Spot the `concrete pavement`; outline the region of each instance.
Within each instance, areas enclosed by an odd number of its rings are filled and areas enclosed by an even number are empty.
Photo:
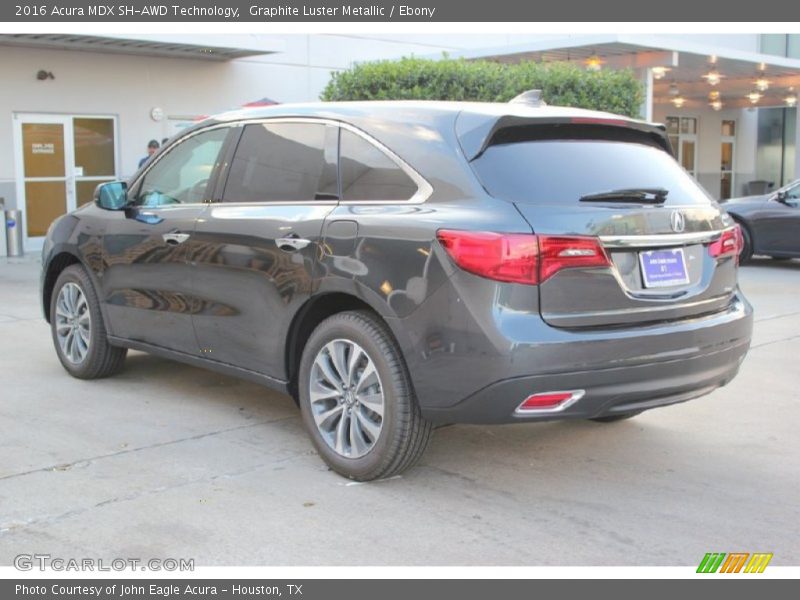
[[[18,553],[46,553],[67,558],[91,557],[192,558],[200,565],[696,565],[707,551],[774,552],[773,565],[800,565],[800,436],[796,435],[800,413],[800,261],[759,260],[741,270],[742,286],[757,310],[754,344],[738,378],[728,386],[694,402],[649,412],[629,421],[612,424],[575,422],[493,427],[453,426],[438,430],[421,464],[398,479],[355,485],[328,471],[311,447],[292,399],[245,382],[138,353],[130,353],[122,375],[93,383],[70,378],[59,364],[37,302],[38,265],[33,261],[7,264],[3,258],[0,271],[0,565],[9,565]]]

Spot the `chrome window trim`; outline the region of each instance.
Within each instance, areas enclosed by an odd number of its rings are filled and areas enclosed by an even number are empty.
[[[254,119],[242,119],[224,124],[227,126],[236,127],[261,123],[307,123],[329,125],[347,130],[360,137],[383,153],[417,185],[417,191],[409,198],[405,200],[320,200],[245,202],[222,202],[219,204],[247,204],[251,206],[259,204],[274,205],[301,204],[317,204],[322,205],[335,204],[344,206],[382,204],[421,204],[428,200],[433,192],[433,186],[410,165],[389,148],[367,133],[349,123],[325,117],[265,117]],[[205,131],[210,128],[205,128],[199,131]]]
[[[134,181],[130,187],[134,188],[161,159],[183,143],[187,139],[204,132],[223,127],[235,127],[263,123],[305,123],[329,125],[345,129],[359,136],[384,154],[417,185],[417,191],[407,200],[340,200],[336,201],[326,200],[316,201],[312,200],[247,202],[211,202],[211,204],[242,205],[254,206],[261,205],[390,205],[422,204],[427,201],[434,191],[432,185],[405,161],[385,145],[367,133],[348,123],[325,117],[299,117],[277,116],[273,117],[246,119],[240,119],[223,123],[219,123],[205,127],[189,134],[170,146],[169,151],[157,157]]]

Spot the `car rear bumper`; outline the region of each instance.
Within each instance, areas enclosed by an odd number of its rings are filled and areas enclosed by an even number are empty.
[[[724,310],[679,320],[615,328],[562,329],[549,326],[539,317],[536,297],[527,285],[491,290],[480,277],[443,286],[420,309],[406,319],[390,322],[400,341],[406,331],[418,336],[401,343],[422,412],[428,419],[440,423],[505,423],[566,418],[590,418],[637,411],[688,400],[705,394],[729,382],[735,376],[750,344],[753,319],[751,306],[737,289]],[[581,398],[559,412],[517,414],[515,410],[531,394],[584,390]]]
[[[487,424],[574,418],[586,419],[640,411],[686,401],[706,394],[728,383],[737,373],[749,346],[748,338],[718,351],[685,359],[648,363],[635,366],[512,378],[493,383],[453,406],[441,408],[429,408],[423,411],[426,417],[435,422]],[[585,392],[582,397],[562,410],[534,412],[519,414],[515,410],[530,394],[580,389]]]

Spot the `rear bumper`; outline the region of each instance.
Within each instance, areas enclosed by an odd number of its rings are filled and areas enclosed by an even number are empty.
[[[735,376],[749,348],[753,324],[752,308],[738,290],[727,308],[713,313],[675,321],[620,328],[571,330],[551,327],[539,317],[537,299],[528,286],[509,284],[493,289],[488,281],[464,276],[460,281],[443,286],[417,311],[403,320],[389,320],[400,341],[410,331],[416,336],[401,344],[424,417],[439,423],[502,423],[569,418],[589,418],[642,410],[688,400],[705,394],[729,382]],[[531,394],[584,390],[580,399],[559,412],[515,414],[516,408]]]
[[[513,378],[493,383],[453,406],[444,408],[430,408],[423,411],[426,417],[435,422],[488,424],[575,418],[585,419],[645,410],[686,401],[706,394],[728,383],[736,375],[749,347],[749,338],[722,350],[685,359],[647,363],[636,366]],[[585,395],[562,411],[524,414],[518,414],[514,411],[526,397],[533,393],[561,390],[585,390]]]

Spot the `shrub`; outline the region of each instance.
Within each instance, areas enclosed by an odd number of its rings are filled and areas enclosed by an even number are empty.
[[[320,97],[327,101],[364,100],[452,100],[505,102],[525,90],[540,89],[547,104],[607,111],[633,117],[638,116],[643,98],[643,86],[631,70],[604,69],[593,73],[571,63],[544,63],[524,62],[517,64],[503,64],[486,61],[472,61],[445,58],[441,60],[403,58],[398,61],[382,61],[357,64],[348,70],[334,73]]]

